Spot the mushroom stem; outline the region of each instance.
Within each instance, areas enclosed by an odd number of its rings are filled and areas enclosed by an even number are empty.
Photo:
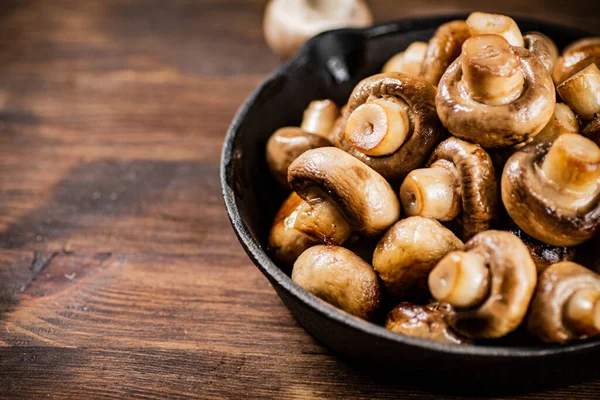
[[[523,47],[524,45],[524,40],[519,28],[515,21],[511,18],[505,15],[484,13],[480,12],[473,12],[467,19],[466,21],[472,36],[488,34],[493,34],[503,36],[511,45]]]
[[[319,201],[305,202],[298,211],[294,224],[294,228],[302,232],[312,238],[323,243],[335,245],[341,245],[349,238],[352,233],[352,229],[339,210],[331,201]]]
[[[518,57],[512,50],[508,42],[499,35],[481,35],[467,40],[463,46],[463,57],[462,61],[463,75],[462,79],[463,85],[470,97],[477,101],[490,105],[503,105],[511,102],[520,96],[524,88],[524,77],[519,67],[520,63]]]
[[[482,255],[472,252],[455,251],[446,255],[436,266],[431,272],[428,279],[429,288],[433,297],[439,301],[447,302],[453,306],[463,308],[475,307],[483,301],[489,292],[490,278],[489,270],[486,265],[486,260]]]
[[[400,190],[400,196],[401,202],[408,216],[413,216],[417,215],[425,217],[433,218],[439,221],[450,221],[457,217],[461,210],[461,199],[460,186],[457,178],[458,174],[454,165],[450,162],[446,160],[438,160],[428,168],[413,170],[407,177],[402,184]]]
[[[419,75],[428,47],[428,43],[416,41],[410,44],[405,51],[397,54],[387,61],[382,70],[383,73],[394,72],[398,72],[415,75]]]
[[[358,107],[350,116],[346,124],[345,133],[346,140],[358,151],[371,156],[382,156],[394,153],[405,141],[410,130],[410,120],[406,109],[407,105],[399,99],[391,98],[381,98],[370,101]]]
[[[552,145],[547,154],[542,164],[541,169],[547,178],[555,184],[558,188],[575,192],[580,194],[593,196],[597,194],[599,188],[600,170],[600,148],[592,141],[579,134],[566,133],[558,137]]]
[[[552,117],[542,131],[533,138],[537,141],[542,140],[548,140],[553,141],[560,135],[564,133],[578,133],[580,129],[578,120],[575,113],[570,108],[570,107],[563,103],[556,103]]]
[[[304,112],[302,122],[300,128],[307,132],[317,134],[326,138],[328,138],[336,120],[340,113],[337,105],[332,101],[327,99],[325,100],[316,100],[311,102]]]
[[[566,325],[577,333],[584,335],[594,335],[600,333],[600,292],[593,288],[586,288],[577,291],[571,295],[564,307],[563,316]]]
[[[593,119],[595,114],[600,113],[600,71],[595,64],[591,64],[565,81],[557,87],[558,92],[563,100],[577,113],[585,120],[589,120]]]

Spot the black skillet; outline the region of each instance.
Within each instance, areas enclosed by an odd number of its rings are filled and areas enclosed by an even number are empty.
[[[312,39],[290,60],[268,77],[244,103],[233,120],[224,142],[221,164],[221,181],[226,207],[234,230],[247,254],[270,282],[282,300],[302,326],[317,339],[345,358],[363,360],[357,364],[368,369],[391,371],[421,371],[414,376],[433,375],[459,383],[494,383],[504,385],[508,382],[551,383],[579,380],[596,376],[594,359],[600,355],[600,339],[576,342],[564,345],[488,343],[463,346],[439,343],[394,333],[380,326],[353,317],[325,303],[293,283],[288,272],[281,270],[268,256],[266,245],[269,226],[284,197],[268,172],[264,151],[267,139],[278,127],[298,126],[304,109],[312,99],[331,98],[341,105],[345,103],[352,89],[361,79],[379,72],[384,62],[414,41],[428,41],[438,25],[453,19],[465,19],[465,15],[413,19],[380,25],[365,29],[347,29],[325,32]],[[535,20],[515,18],[522,31],[539,31],[553,38],[560,49],[576,39],[592,34]]]

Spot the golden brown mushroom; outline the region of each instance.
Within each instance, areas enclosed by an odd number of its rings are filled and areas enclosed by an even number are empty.
[[[292,280],[301,287],[325,301],[355,316],[371,321],[376,315],[381,303],[381,291],[377,276],[371,266],[349,250],[342,247],[318,245],[308,249],[296,260],[292,273]]]
[[[283,57],[290,57],[310,38],[321,32],[333,29],[348,27],[365,27],[372,24],[373,18],[368,6],[363,0],[272,0],[268,3],[265,13],[263,24],[264,35],[268,45],[274,52]]]
[[[591,121],[589,121],[581,131],[581,134],[593,141],[600,147],[600,113]]]
[[[431,151],[442,138],[445,132],[438,119],[435,108],[435,89],[422,78],[399,73],[378,74],[365,79],[356,86],[349,100],[347,108],[335,134],[335,145],[368,165],[392,183],[399,183],[412,170],[422,165]]]
[[[407,215],[417,215],[434,218],[440,221],[452,221],[462,212],[462,237],[467,240],[477,233],[489,229],[498,212],[498,186],[494,169],[490,156],[480,146],[452,137],[439,144],[428,161],[428,168],[416,169],[409,173],[400,188],[400,196],[402,204]]]
[[[429,297],[427,286],[427,280],[429,273],[441,258],[451,251],[463,248],[463,243],[452,232],[433,219],[415,216],[404,219],[396,223],[386,232],[377,245],[373,254],[373,267],[378,274],[388,293],[397,298],[413,300],[417,300]]]
[[[424,58],[428,47],[427,43],[418,41],[410,44],[404,51],[397,54],[388,60],[382,69],[382,73],[397,72],[413,75],[419,75],[422,67]]]
[[[564,102],[584,120],[587,121],[593,119],[596,115],[600,114],[600,71],[595,64],[591,64],[573,75],[558,86],[557,90]]]
[[[464,43],[461,56],[450,66],[440,81],[436,98],[437,112],[443,124],[451,133],[460,138],[480,145],[486,148],[493,148],[509,146],[525,141],[539,133],[551,118],[555,103],[555,90],[551,77],[540,60],[526,49],[510,45],[503,37],[496,35],[482,35],[471,38]]]
[[[560,262],[546,269],[539,279],[538,287],[531,305],[527,323],[528,328],[531,333],[546,342],[560,343],[576,339],[582,339],[600,334],[600,276],[580,265],[572,262]]]
[[[466,21],[472,36],[493,34],[495,35],[499,35],[505,38],[511,46],[515,46],[524,47],[524,39],[516,22],[511,18],[504,15],[479,12],[474,12],[469,15]]]
[[[275,217],[269,234],[268,243],[270,251],[275,259],[286,267],[291,267],[298,257],[308,248],[318,243],[298,230],[294,228],[295,221],[299,211],[304,202],[296,193],[292,193],[284,202]]]
[[[537,270],[538,276],[545,270],[552,265],[564,261],[574,261],[578,253],[577,249],[573,247],[557,246],[553,246],[539,241],[529,236],[521,229],[517,227],[513,227],[510,232],[519,238],[527,248],[536,266]]]
[[[600,67],[600,37],[591,37],[578,40],[574,42],[566,48],[564,50],[561,57],[556,62],[553,74],[553,78],[556,85],[559,85],[567,79],[591,64],[594,64]]]
[[[555,64],[558,58],[558,50],[555,43],[547,36],[539,32],[528,32],[523,37],[524,43],[524,47],[539,58],[549,73],[553,73]]]
[[[316,134],[309,133],[297,127],[285,127],[279,129],[273,133],[267,142],[266,149],[266,157],[267,163],[272,175],[283,188],[289,189],[289,185],[287,181],[287,171],[291,163],[301,154],[310,149],[328,146],[332,146],[329,140]]]
[[[553,142],[547,141],[534,142],[515,152],[506,163],[502,177],[502,200],[510,216],[521,229],[531,236],[545,243],[557,246],[572,246],[582,243],[597,234],[600,229],[600,148],[590,140],[578,134],[564,133]]]
[[[508,232],[490,230],[478,234],[465,244],[464,251],[455,251],[448,254],[439,262],[429,275],[429,288],[434,298],[442,302],[447,302],[455,309],[449,314],[448,322],[458,333],[471,338],[499,338],[515,330],[524,318],[536,285],[537,275],[535,265],[527,249],[520,239]]]
[[[304,112],[302,122],[300,128],[307,132],[317,134],[329,140],[333,127],[340,114],[340,111],[337,105],[331,100],[327,99],[323,100],[316,100],[311,102]]]
[[[385,327],[394,332],[404,334],[409,336],[422,338],[441,342],[458,344],[469,343],[469,340],[458,335],[449,327],[445,319],[451,309],[448,304],[433,303],[425,306],[415,304],[407,302],[403,302],[399,304],[389,313],[385,323]]]
[[[399,219],[400,213],[400,207],[398,199],[389,184],[378,174],[366,165],[342,150],[332,147],[328,147],[307,151],[297,158],[290,166],[288,170],[288,179],[291,186],[311,207],[337,209],[354,232],[360,233],[364,236],[373,237],[383,232]],[[333,243],[320,226],[313,226],[313,232],[320,231],[326,243]],[[295,225],[298,226],[298,218]],[[302,215],[297,216],[301,219]]]
[[[468,27],[464,20],[456,20],[441,25],[436,31],[430,41],[422,65],[421,76],[432,85],[437,86],[440,79],[448,67],[460,55],[462,45],[471,35]]]
[[[578,133],[580,129],[579,122],[576,115],[569,106],[563,103],[556,103],[552,117],[540,133],[532,139],[536,141],[549,140],[553,141],[560,135],[564,133]]]

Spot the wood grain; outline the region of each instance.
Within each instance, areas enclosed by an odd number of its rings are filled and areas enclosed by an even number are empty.
[[[119,0],[61,1],[5,0],[0,5],[0,398],[284,398],[459,398],[465,390],[451,390],[423,375],[399,376],[389,371],[377,371],[334,356],[301,329],[244,253],[230,228],[221,198],[218,170],[221,143],[235,110],[279,60],[269,52],[262,38],[261,22],[264,0],[207,0],[201,1]],[[599,4],[511,0],[503,3],[500,10],[598,30]],[[371,1],[377,20],[496,7],[493,1],[438,2],[410,0],[402,1]],[[598,397],[600,382],[591,382],[539,392],[533,387],[519,394],[520,399],[588,399]]]

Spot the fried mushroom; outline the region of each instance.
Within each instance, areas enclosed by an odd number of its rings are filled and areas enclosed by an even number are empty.
[[[502,36],[513,46],[524,47],[524,39],[516,22],[511,18],[507,16],[499,14],[494,14],[479,12],[474,12],[469,15],[466,22],[472,36],[493,34]]]
[[[427,168],[413,170],[406,178],[400,187],[400,196],[403,207],[407,215],[418,215],[432,218],[442,221],[451,221],[458,217],[462,210],[461,235],[466,241],[477,233],[489,229],[497,215],[498,209],[498,186],[492,160],[486,151],[479,146],[451,136],[435,149],[428,162]]]
[[[554,70],[554,67],[558,57],[558,49],[555,43],[547,36],[539,32],[528,32],[523,37],[525,48],[538,57],[549,73],[552,74]]]
[[[460,138],[480,145],[485,148],[493,148],[511,146],[525,141],[539,133],[551,118],[555,103],[555,90],[551,77],[540,60],[526,49],[510,45],[504,38],[498,35],[481,35],[469,39],[463,44],[461,56],[449,67],[440,81],[436,98],[437,111],[441,121],[452,134]]]
[[[558,59],[554,67],[553,76],[554,81],[557,86],[569,78],[589,65],[594,64],[600,68],[600,37],[590,37],[577,40],[565,48],[562,54]]]
[[[545,243],[556,246],[575,246],[595,236],[600,229],[600,148],[590,140],[579,134],[564,133],[553,142],[547,141],[534,142],[515,152],[506,163],[502,177],[501,190],[503,203],[508,213],[515,223],[529,235]]]
[[[342,247],[318,245],[307,249],[295,262],[292,273],[292,280],[302,288],[332,305],[360,318],[368,320],[374,319],[381,304],[381,291],[379,282],[374,270],[370,265],[349,250]]]
[[[508,232],[490,230],[478,234],[466,243],[463,251],[455,251],[446,255],[430,273],[428,281],[431,293],[437,301],[450,303],[453,309],[448,318],[449,323],[458,333],[471,338],[499,338],[515,330],[524,318],[535,288],[537,279],[536,267],[527,249],[520,239]]]
[[[580,265],[572,262],[561,262],[551,266],[540,276],[538,286],[530,308],[530,312],[527,321],[528,330],[534,335],[545,342],[561,343],[576,339],[582,339],[600,334],[600,276]]]
[[[404,51],[397,54],[388,60],[382,69],[382,73],[397,72],[413,75],[419,75],[422,67],[424,58],[428,48],[427,43],[418,41],[410,44]]]

